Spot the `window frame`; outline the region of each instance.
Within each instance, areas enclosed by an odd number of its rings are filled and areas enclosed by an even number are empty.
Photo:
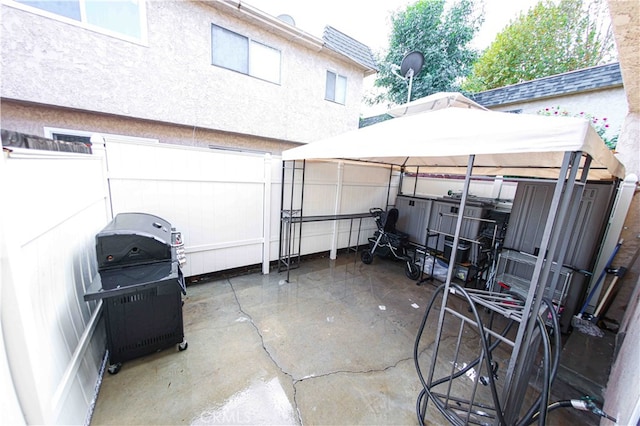
[[[54,139],[54,134],[58,134],[62,135],[82,137],[87,137],[92,138],[90,137],[97,132],[92,132],[76,130],[71,129],[48,127],[43,128],[44,137],[51,139]]]
[[[336,71],[331,69],[327,69],[325,76],[325,93],[324,100],[341,105],[346,105],[347,95],[348,80],[347,76],[341,74]],[[338,82],[341,78],[344,82],[344,88],[343,93],[344,99],[340,100],[337,99],[338,89],[339,87]],[[328,83],[330,74],[334,75],[334,82],[333,89],[332,98],[328,97],[328,90],[329,88]]]
[[[282,85],[282,51],[273,46],[239,33],[217,24],[211,22],[211,44],[210,49],[211,61],[211,65],[220,68],[228,70],[252,77],[263,81],[279,85]],[[214,39],[214,30],[215,28],[242,38],[246,41],[246,72],[227,66],[222,63],[215,63],[214,50],[216,46]],[[278,56],[277,61],[277,72],[257,73],[253,71],[261,68],[255,68],[256,64],[251,61],[253,57],[255,61],[255,53],[251,54],[258,46],[263,52],[267,49],[277,52]],[[273,74],[278,76],[276,81],[263,76]]]
[[[138,0],[139,4],[139,16],[140,37],[138,38],[115,31],[93,24],[87,22],[85,0],[77,0],[80,5],[80,21],[42,9],[12,0],[0,0],[2,4],[13,8],[68,24],[98,33],[104,35],[144,46],[148,46],[147,4],[146,0]]]

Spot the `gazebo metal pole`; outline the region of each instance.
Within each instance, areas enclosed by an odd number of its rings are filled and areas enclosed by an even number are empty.
[[[304,213],[303,209],[304,201],[305,178],[306,168],[306,159],[302,159],[302,173],[300,189],[300,222],[298,228],[298,238],[297,259],[296,261],[298,266],[300,265],[301,253],[302,232],[302,228]],[[289,272],[288,270],[287,278],[287,282],[289,282]],[[295,181],[292,181],[292,186],[295,186]],[[294,241],[295,239],[295,228],[294,226]],[[292,191],[292,198],[293,196],[293,189]]]
[[[579,181],[570,178],[566,191],[570,196],[569,200],[574,200],[574,196],[576,201],[571,203],[569,212],[564,223],[555,227],[556,233],[560,234],[569,230],[573,229],[580,210],[580,200],[582,200],[585,189],[588,172],[591,161],[591,156],[586,156],[584,166]],[[552,298],[557,288],[561,274],[566,255],[568,251],[570,238],[567,238],[561,246],[556,257],[556,267],[553,271],[553,276],[550,282],[549,292]],[[576,176],[579,168],[579,164],[574,167],[575,173],[572,173],[572,177]],[[580,159],[582,154],[581,152],[575,152],[576,156]]]
[[[442,335],[445,311],[451,283],[460,236],[464,214],[472,173],[475,155],[469,155],[468,162],[460,203],[450,258],[448,271],[443,294],[441,307],[439,315],[436,335],[431,360],[431,364],[427,381],[426,383],[430,385],[432,382],[435,369],[440,342]]]
[[[560,173],[555,188],[538,253],[529,290],[524,308],[522,322],[519,326],[512,354],[507,371],[503,393],[505,412],[505,419],[509,424],[515,421],[519,413],[529,379],[528,374],[531,347],[535,336],[534,330],[538,313],[542,304],[542,300],[551,268],[554,254],[561,232],[554,232],[555,224],[563,224],[572,196],[572,191],[580,161],[581,153],[567,152],[564,157]],[[545,257],[550,260],[545,262]]]

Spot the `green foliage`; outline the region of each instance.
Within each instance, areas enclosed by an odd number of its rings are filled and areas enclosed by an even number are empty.
[[[462,86],[463,90],[471,92],[478,92],[610,62],[615,56],[615,48],[611,26],[602,29],[603,23],[607,21],[606,0],[561,0],[555,3],[549,0],[541,0],[538,4],[510,24],[502,31],[474,65],[472,73]]]
[[[390,36],[389,50],[378,61],[380,69],[374,86],[387,89],[387,93],[366,101],[370,103],[378,103],[386,100],[398,103],[405,103],[407,99],[408,81],[399,76],[399,67],[404,56],[414,50],[420,51],[425,57],[425,64],[422,70],[413,78],[411,99],[415,99],[440,91],[458,91],[458,81],[470,71],[471,64],[477,57],[477,52],[467,47],[482,23],[482,12],[478,12],[472,0],[459,0],[449,7],[445,7],[445,0],[419,0],[402,11],[397,11],[392,17],[392,32]]]
[[[562,116],[566,117],[570,116],[584,118],[590,121],[591,125],[605,143],[609,149],[614,150],[617,144],[618,134],[609,137],[608,131],[610,130],[610,125],[606,117],[598,118],[589,113],[583,112],[571,115],[568,110],[562,109],[559,107],[548,107],[537,111],[537,114],[548,116]]]

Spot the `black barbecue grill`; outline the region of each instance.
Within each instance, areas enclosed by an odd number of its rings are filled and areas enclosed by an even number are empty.
[[[84,296],[85,301],[103,299],[109,362],[108,371],[113,374],[118,372],[123,362],[175,345],[181,350],[187,349],[187,343],[184,339],[181,294],[186,294],[185,282],[181,269],[185,256],[180,232],[175,231],[167,220],[145,213],[120,213],[96,235],[96,250],[98,273]]]

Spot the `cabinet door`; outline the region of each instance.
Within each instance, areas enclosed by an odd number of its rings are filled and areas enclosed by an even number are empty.
[[[445,233],[450,235],[454,235],[457,222],[457,217],[459,210],[459,203],[454,202],[434,201],[429,222],[429,229]],[[486,210],[484,207],[476,206],[466,206],[464,216],[468,219],[463,219],[460,236],[467,239],[475,240],[479,234],[481,222],[470,218],[480,218],[484,217]],[[440,236],[436,245],[436,238],[434,237],[429,245],[430,248],[435,248],[439,251],[444,251],[444,236]]]
[[[589,269],[595,255],[595,251],[602,235],[610,209],[611,199],[613,195],[613,184],[590,184],[586,185],[581,200],[572,200],[572,203],[580,203],[577,217],[573,229],[562,230],[566,237],[562,239],[561,244],[567,244],[567,254],[564,262],[581,269]],[[554,184],[546,182],[539,183],[519,183],[512,209],[505,239],[505,247],[531,254],[536,253],[541,242],[545,224],[553,196]]]
[[[552,199],[554,186],[549,183],[519,183],[513,204],[504,245],[507,248],[532,254],[535,252],[541,241],[548,211],[549,211]]]
[[[399,196],[396,201],[396,208],[398,208],[399,214],[398,220],[396,228],[400,231],[407,233],[411,242],[421,244],[425,244],[427,226],[431,204],[431,200],[411,197],[407,197]]]
[[[458,206],[453,205],[450,203],[439,201],[433,201],[432,206],[431,213],[428,224],[429,231],[437,231],[452,234],[455,229],[455,222],[452,221],[453,218],[448,215],[453,214],[454,209],[457,213]],[[429,239],[428,247],[436,250],[442,252],[444,251],[444,236],[440,235]]]

